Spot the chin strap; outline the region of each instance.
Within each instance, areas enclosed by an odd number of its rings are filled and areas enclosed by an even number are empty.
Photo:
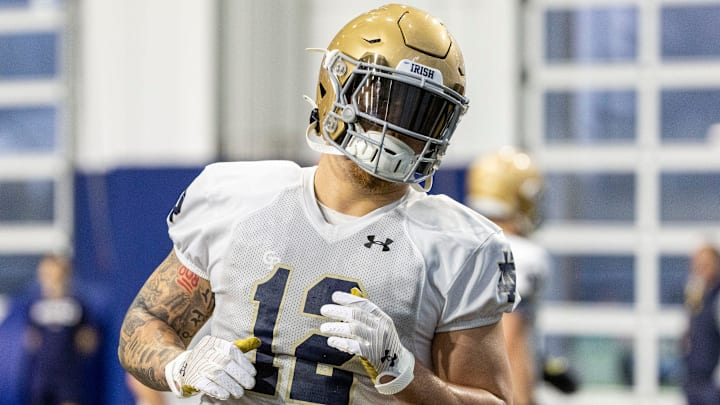
[[[309,147],[313,150],[320,153],[327,154],[339,155],[343,155],[343,153],[333,146],[325,142],[324,138],[317,132],[316,127],[317,123],[313,122],[307,127],[306,134],[306,141]]]
[[[305,51],[311,52],[324,53],[323,67],[329,70],[329,69],[334,61],[336,56],[339,52],[339,50],[329,50],[322,48],[306,48]]]
[[[317,152],[325,154],[342,155],[344,154],[335,147],[327,143],[320,133],[317,132],[318,119],[318,108],[316,103],[308,95],[303,95],[303,99],[313,107],[310,118],[310,122],[306,130],[306,142],[311,149]]]
[[[411,183],[411,187],[415,190],[421,192],[427,192],[431,189],[433,181],[433,177],[431,176],[430,176],[421,183]]]
[[[318,109],[318,105],[316,103],[311,97],[307,95],[303,95],[302,98],[312,106],[314,113]],[[317,118],[317,113],[316,116]]]

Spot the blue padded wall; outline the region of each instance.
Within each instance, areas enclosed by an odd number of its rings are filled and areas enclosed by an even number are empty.
[[[143,168],[121,169],[103,174],[77,174],[75,180],[75,262],[77,279],[85,281],[87,295],[103,324],[103,379],[105,383],[103,388],[95,387],[103,392],[105,405],[129,405],[134,404],[125,385],[125,375],[117,359],[117,346],[120,326],[126,310],[147,277],[170,251],[171,245],[167,233],[165,218],[180,194],[202,168],[193,167],[189,168]]]

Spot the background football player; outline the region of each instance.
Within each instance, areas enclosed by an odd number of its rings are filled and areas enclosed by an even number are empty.
[[[537,383],[542,377],[566,394],[577,390],[577,380],[570,372],[565,361],[560,358],[543,358],[536,353],[539,338],[536,327],[536,314],[542,298],[543,290],[551,269],[551,260],[547,251],[529,238],[537,226],[539,218],[538,211],[539,197],[543,187],[543,176],[529,155],[508,145],[497,151],[480,156],[470,165],[467,176],[467,204],[493,221],[504,230],[511,245],[516,265],[517,288],[522,298],[515,312],[504,315],[504,330],[511,364],[514,392],[514,405],[530,405],[536,402],[534,391]]]

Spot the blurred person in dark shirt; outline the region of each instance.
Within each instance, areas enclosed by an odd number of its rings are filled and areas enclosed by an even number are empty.
[[[86,367],[98,350],[99,340],[98,330],[89,319],[88,308],[72,290],[72,267],[68,257],[51,254],[42,258],[37,267],[37,279],[41,292],[31,300],[27,313],[27,322],[23,337],[25,393],[24,398],[29,405],[82,405],[90,403],[86,392],[98,384],[98,381],[87,381]]]
[[[704,244],[696,250],[691,258],[690,274],[685,289],[685,302],[689,315],[689,326],[683,341],[683,357],[685,369],[685,375],[683,387],[689,405],[720,405],[720,298],[720,253],[717,248],[709,244]]]

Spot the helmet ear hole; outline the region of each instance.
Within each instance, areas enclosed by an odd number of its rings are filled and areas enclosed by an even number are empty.
[[[321,82],[319,85],[319,89],[320,97],[323,98],[324,98],[327,92],[325,88]]]

